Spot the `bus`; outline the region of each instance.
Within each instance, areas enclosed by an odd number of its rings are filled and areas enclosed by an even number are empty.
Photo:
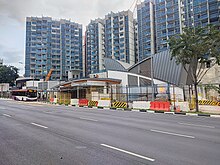
[[[18,90],[13,90],[11,91],[11,95],[14,100],[23,101],[37,101],[37,90],[29,89],[20,89]]]

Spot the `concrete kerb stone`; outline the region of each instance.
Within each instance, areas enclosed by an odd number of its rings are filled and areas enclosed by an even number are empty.
[[[198,114],[198,116],[209,117],[211,116],[208,114]]]
[[[157,111],[142,109],[137,110],[139,109],[120,108],[110,107],[94,107],[84,106],[80,106],[68,105],[71,106],[77,107],[88,108],[97,109],[112,110],[130,111],[137,112],[157,113],[161,113],[175,115],[179,115],[194,116],[207,117],[220,118],[220,115],[217,115],[203,114],[188,113],[186,112],[171,112]],[[59,104],[54,104],[57,105],[59,106]]]
[[[210,115],[210,117],[219,118],[220,118],[220,115]]]
[[[124,108],[117,108],[116,110],[124,111]]]
[[[162,113],[172,115],[183,115],[194,116],[207,117],[211,117],[220,118],[220,115],[216,115],[202,114],[187,113],[185,112],[171,112],[157,111],[142,109],[138,109],[140,110],[136,109],[122,108],[108,107],[103,107],[103,109],[107,110],[111,109],[112,110],[120,110],[127,111],[140,112],[155,113]]]
[[[138,110],[131,110],[131,112],[136,112],[140,113],[140,111]]]
[[[155,111],[155,113],[164,113],[164,111]]]
[[[181,115],[186,115],[186,113],[184,112],[174,112],[174,114]]]
[[[164,112],[164,114],[170,114],[174,115],[176,113],[174,112]]]
[[[155,113],[155,111],[151,110],[147,110],[148,113]]]
[[[187,116],[198,116],[198,114],[190,113],[186,113]]]
[[[124,111],[131,111],[133,109],[128,108],[124,108]]]

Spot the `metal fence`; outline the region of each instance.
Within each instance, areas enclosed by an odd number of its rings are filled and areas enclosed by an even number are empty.
[[[68,89],[57,91],[56,92],[58,93],[56,97],[59,98],[61,92],[63,95],[64,93],[69,96],[68,99],[81,98],[85,98],[89,100],[95,101],[100,100],[112,100],[113,102],[117,101],[122,102],[143,101],[159,100],[163,100],[182,99],[183,101],[183,94],[182,89],[178,88],[175,86],[164,84],[160,84],[162,85],[155,85],[152,87],[151,85],[147,86],[143,86],[139,87],[135,86],[108,86],[102,87],[98,86],[86,87],[78,87],[74,89]]]

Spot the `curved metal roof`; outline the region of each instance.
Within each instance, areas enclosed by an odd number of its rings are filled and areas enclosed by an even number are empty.
[[[160,52],[154,55],[153,56],[153,77],[159,80],[160,80],[173,84],[178,85],[182,85],[187,83],[187,74],[185,70],[183,68],[181,64],[179,65],[177,65],[174,58],[171,61],[171,56],[169,50],[165,50],[167,51]],[[136,73],[149,77],[151,76],[151,56],[150,56],[135,64],[131,67],[128,70],[128,72]]]
[[[105,70],[109,70],[122,71],[127,71],[123,65],[116,60],[108,58],[104,58],[104,62]]]

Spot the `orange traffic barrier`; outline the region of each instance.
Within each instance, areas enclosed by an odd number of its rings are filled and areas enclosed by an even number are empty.
[[[88,100],[86,99],[79,99],[79,106],[88,106]]]
[[[169,111],[170,111],[170,102],[166,102],[154,101],[155,102],[150,102],[150,109],[153,110]]]
[[[54,102],[54,98],[50,98],[50,102],[54,103],[52,102]]]
[[[180,107],[181,106],[176,106],[175,111],[176,112],[181,112]]]

